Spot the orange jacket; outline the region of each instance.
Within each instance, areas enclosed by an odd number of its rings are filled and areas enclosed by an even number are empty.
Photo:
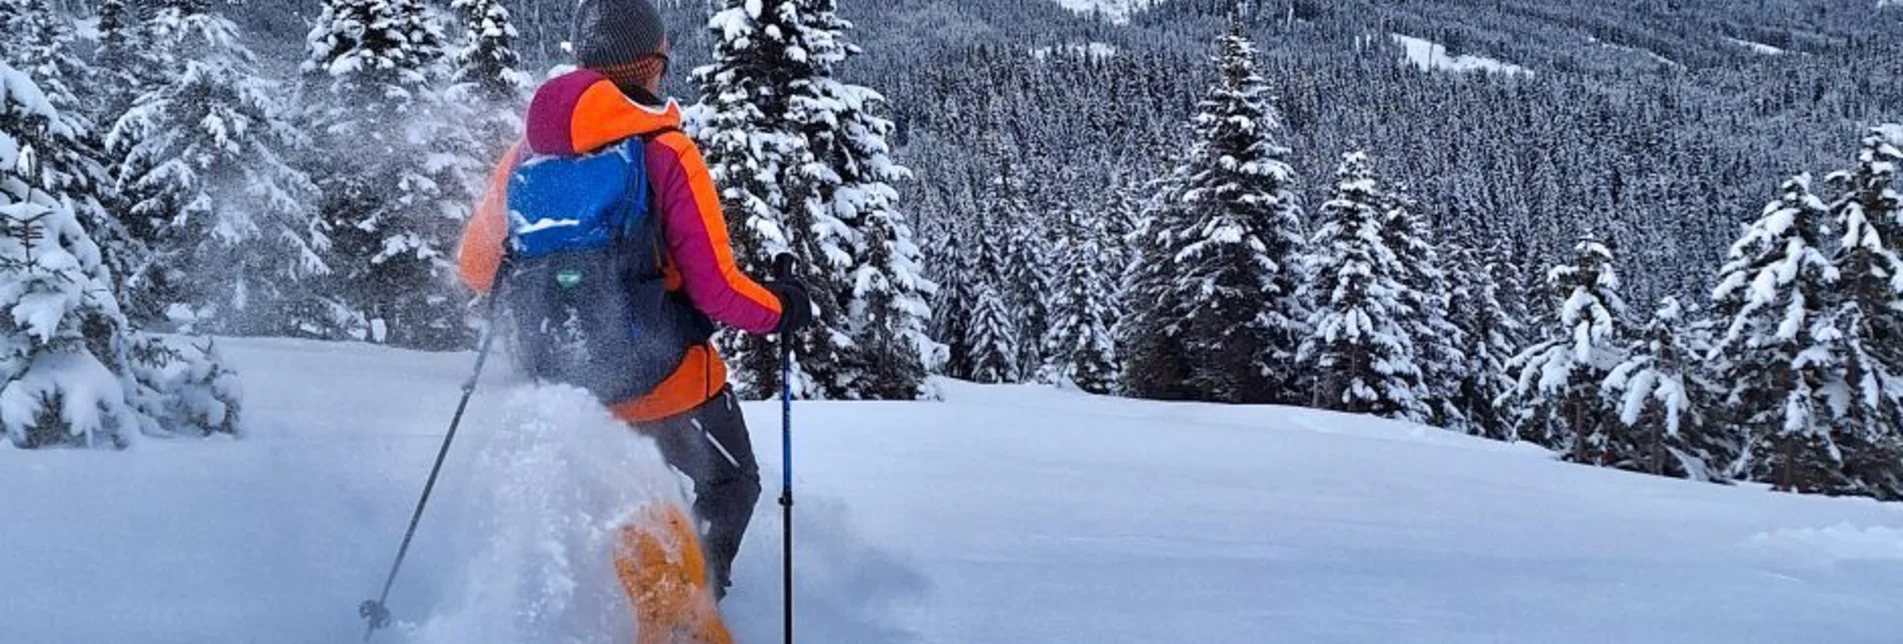
[[[637,104],[595,72],[578,71],[550,81],[539,90],[528,113],[528,137],[509,151],[495,169],[485,197],[464,231],[459,261],[462,281],[479,292],[488,292],[502,260],[507,233],[506,209],[508,182],[526,144],[529,154],[541,156],[574,156],[592,153],[633,137],[647,137],[645,152],[647,169],[668,250],[667,283],[670,290],[684,292],[691,304],[713,319],[751,333],[769,333],[778,325],[781,305],[777,297],[739,271],[734,260],[719,196],[698,146],[680,132],[680,108],[671,102],[663,109]],[[651,393],[613,407],[619,417],[634,422],[657,420],[690,411],[718,395],[726,384],[727,368],[710,344],[691,347],[679,368]]]

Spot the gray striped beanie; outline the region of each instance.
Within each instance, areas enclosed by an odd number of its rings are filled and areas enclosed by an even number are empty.
[[[581,0],[576,12],[574,46],[578,64],[584,68],[599,69],[623,66],[653,54],[663,53],[667,42],[666,24],[650,0]]]

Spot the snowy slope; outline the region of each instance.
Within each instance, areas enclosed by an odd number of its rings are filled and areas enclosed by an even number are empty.
[[[1040,47],[1032,50],[1030,55],[1041,61],[1049,59],[1052,55],[1084,59],[1101,60],[1115,57],[1119,53],[1119,49],[1114,45],[1102,42],[1092,41],[1093,42],[1068,44],[1061,47]]]
[[[1785,49],[1761,43],[1739,39],[1726,37],[1725,40],[1732,44],[1749,49],[1757,54],[1769,56],[1775,56],[1787,53]]]
[[[1436,70],[1461,73],[1478,71],[1511,75],[1532,75],[1531,71],[1523,67],[1488,57],[1471,55],[1449,55],[1444,45],[1423,39],[1399,34],[1390,34],[1391,39],[1402,46],[1406,60],[1423,70]]]
[[[1100,12],[1114,22],[1121,23],[1127,22],[1130,15],[1139,9],[1155,4],[1161,0],[1054,0],[1060,5],[1075,12],[1084,13]]]
[[[1567,466],[1538,450],[1477,441],[1428,429],[1312,411],[1106,400],[1028,387],[947,386],[947,403],[798,404],[803,642],[1727,642],[1897,642],[1903,614],[1903,506],[1772,494]],[[376,590],[438,440],[469,358],[289,341],[229,341],[225,347],[247,378],[252,435],[208,444],[147,441],[128,453],[0,451],[0,595],[10,610],[0,621],[0,642],[343,642],[359,636],[355,604]],[[674,491],[650,449],[565,392],[534,389],[486,382],[391,606],[410,626],[380,642],[627,642],[625,612],[607,577],[599,536],[620,511]],[[770,488],[738,567],[739,588],[726,607],[744,643],[777,642],[777,406],[748,407]]]

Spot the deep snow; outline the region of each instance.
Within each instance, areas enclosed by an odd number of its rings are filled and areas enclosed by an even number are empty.
[[[946,403],[803,403],[796,406],[803,642],[850,642],[1898,642],[1903,623],[1903,506],[1705,485],[1564,465],[1537,449],[1497,444],[1394,423],[1312,411],[1120,401],[1040,389],[945,383]],[[223,345],[247,381],[250,434],[240,441],[143,441],[130,451],[0,452],[0,642],[347,642],[361,636],[354,609],[380,582],[469,364],[469,356],[414,354],[353,345],[232,340]],[[408,625],[379,642],[627,642],[626,614],[604,568],[603,530],[645,500],[679,493],[648,447],[571,392],[515,386],[495,377],[484,385],[391,606]],[[725,606],[743,643],[778,641],[777,404],[748,407],[768,487],[737,571],[739,587]]]

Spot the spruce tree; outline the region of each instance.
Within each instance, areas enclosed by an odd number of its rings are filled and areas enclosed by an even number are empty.
[[[460,45],[454,55],[453,89],[446,93],[446,99],[460,104],[471,116],[467,124],[476,148],[466,152],[482,160],[496,159],[521,137],[523,124],[521,115],[527,93],[534,79],[521,70],[523,62],[515,48],[519,34],[511,20],[511,14],[500,0],[452,0],[451,5],[463,27]]]
[[[940,249],[934,260],[938,273],[939,288],[932,303],[933,320],[932,337],[946,348],[946,359],[942,373],[953,378],[970,379],[973,342],[971,336],[974,307],[978,298],[979,279],[976,274],[980,233],[972,218],[962,218],[948,224],[950,230],[937,245]],[[974,194],[968,191],[963,193],[968,196]]]
[[[1515,382],[1506,365],[1520,348],[1525,329],[1523,306],[1518,304],[1508,286],[1514,277],[1495,244],[1485,253],[1475,251],[1478,241],[1467,236],[1453,244],[1449,276],[1451,287],[1448,307],[1449,321],[1459,329],[1464,344],[1460,355],[1465,359],[1457,368],[1458,375],[1450,402],[1468,422],[1467,430],[1473,434],[1497,440],[1514,440],[1517,420],[1512,404]]]
[[[1000,177],[994,185],[995,193],[986,203],[1000,214],[1002,223],[1000,242],[1004,258],[1002,287],[1005,305],[1014,313],[1019,336],[1016,343],[1020,351],[1017,361],[1023,379],[1034,378],[1046,362],[1044,339],[1052,323],[1052,311],[1048,299],[1054,287],[1054,276],[1059,259],[1054,253],[1054,235],[1045,213],[1033,198],[1027,164],[1014,162],[1007,155],[1000,160]]]
[[[450,349],[466,345],[472,335],[462,316],[461,297],[451,278],[451,246],[479,191],[485,157],[470,128],[468,107],[443,94],[449,71],[440,21],[434,11],[417,0],[327,0],[308,37],[308,57],[303,65],[309,103],[308,128],[321,134],[315,142],[318,157],[310,166],[324,196],[319,212],[332,241],[326,297],[299,313],[304,333],[332,338],[350,338],[424,349]]]
[[[1635,333],[1625,361],[1612,370],[1605,383],[1606,390],[1619,398],[1619,421],[1632,431],[1616,433],[1617,442],[1608,445],[1607,465],[1628,470],[1702,480],[1712,479],[1712,466],[1729,456],[1726,437],[1712,433],[1721,429],[1706,422],[1704,416],[1709,386],[1700,376],[1700,368],[1710,347],[1708,339],[1678,299],[1669,297],[1661,301],[1647,324]]]
[[[176,3],[158,10],[150,23],[151,44],[177,64],[163,84],[139,98],[119,120],[109,141],[124,149],[119,179],[138,200],[127,205],[134,219],[155,224],[140,227],[156,262],[128,294],[146,310],[163,312],[189,330],[233,334],[295,334],[301,321],[288,313],[308,307],[313,280],[329,272],[322,255],[330,243],[316,209],[317,187],[288,157],[307,145],[305,136],[290,120],[277,83],[259,77],[233,22],[194,3]]]
[[[1219,80],[1199,106],[1192,123],[1194,143],[1184,163],[1174,170],[1140,240],[1144,262],[1157,261],[1132,275],[1132,294],[1142,299],[1126,333],[1128,391],[1140,397],[1255,403],[1297,403],[1299,379],[1293,365],[1308,315],[1296,292],[1301,279],[1296,265],[1303,246],[1301,207],[1292,189],[1295,174],[1283,159],[1290,153],[1273,138],[1281,125],[1255,69],[1255,49],[1234,20],[1218,44]]]
[[[114,291],[119,292],[126,281],[133,280],[151,261],[143,247],[128,232],[120,212],[111,208],[120,204],[109,170],[109,159],[92,109],[105,102],[114,85],[111,78],[98,78],[90,64],[78,56],[73,22],[42,0],[0,0],[0,33],[9,34],[9,46],[0,49],[0,60],[31,77],[61,121],[63,144],[39,149],[49,189],[72,199],[71,208],[100,250]]]
[[[1613,458],[1609,447],[1620,442],[1625,429],[1618,424],[1616,403],[1604,393],[1602,386],[1613,369],[1624,361],[1629,313],[1619,292],[1621,285],[1610,248],[1589,235],[1575,244],[1573,263],[1554,267],[1548,274],[1549,287],[1556,298],[1557,324],[1545,329],[1546,338],[1521,352],[1508,363],[1509,370],[1517,374],[1517,391],[1534,415],[1520,427],[1520,437],[1563,452],[1572,462],[1607,466]]]
[[[1103,215],[1085,212],[1081,207],[1069,206],[1061,209],[1062,232],[1057,250],[1063,271],[1053,293],[1051,325],[1046,335],[1044,354],[1050,358],[1042,379],[1047,382],[1096,394],[1112,394],[1120,378],[1112,326],[1115,283],[1103,275],[1101,263],[1108,247]]]
[[[146,30],[146,24],[125,0],[103,0],[99,6],[99,40],[93,59],[97,82],[103,95],[99,110],[102,122],[113,123],[128,110],[142,93],[156,84],[163,65],[153,48]]]
[[[455,55],[455,81],[474,86],[476,98],[495,104],[512,105],[520,100],[522,94],[532,81],[530,76],[521,71],[522,62],[514,47],[519,34],[511,20],[510,12],[500,0],[451,0],[450,6],[455,10],[464,28],[462,43]]]
[[[1000,241],[1003,225],[992,216],[981,214],[977,227],[979,235],[970,241],[975,247],[971,271],[966,277],[971,280],[970,316],[967,335],[970,344],[965,360],[963,376],[975,382],[995,384],[1022,382],[1023,375],[1019,359],[1022,353],[1018,343],[1022,340],[1015,312],[1009,309],[1004,283],[1007,278],[1005,247]]]
[[[1766,206],[1763,217],[1752,224],[1732,248],[1712,295],[1724,329],[1716,351],[1724,355],[1727,371],[1719,379],[1730,386],[1725,397],[1728,419],[1743,432],[1743,448],[1728,472],[1732,477],[1768,482],[1778,490],[1843,494],[1859,490],[1845,472],[1832,398],[1847,393],[1844,335],[1836,325],[1831,306],[1841,276],[1819,243],[1828,215],[1827,206],[1813,194],[1809,175],[1796,176],[1783,185],[1781,197]]]
[[[1130,309],[1119,330],[1119,353],[1126,358],[1121,390],[1128,395],[1155,400],[1186,401],[1202,399],[1204,395],[1191,384],[1192,367],[1179,319],[1171,316],[1185,306],[1184,299],[1191,294],[1178,291],[1172,277],[1178,268],[1175,254],[1178,216],[1164,205],[1174,201],[1181,190],[1166,179],[1157,182],[1155,196],[1145,205],[1127,244],[1134,252],[1123,276],[1123,290]]]
[[[1833,262],[1840,275],[1840,318],[1850,398],[1842,426],[1846,469],[1869,492],[1887,499],[1903,499],[1903,202],[1894,183],[1898,165],[1903,163],[1903,126],[1874,129],[1865,137],[1854,167],[1828,177],[1838,196],[1829,205],[1833,226],[1843,234]]]
[[[64,190],[77,184],[64,178],[83,171],[66,165],[80,156],[62,152],[80,144],[78,127],[55,107],[72,99],[51,99],[28,74],[0,60],[0,286],[0,310],[9,311],[0,328],[0,428],[15,445],[28,448],[57,446],[124,447],[137,434],[163,435],[178,432],[237,431],[236,382],[211,353],[192,356],[167,351],[157,340],[140,335],[120,312],[109,267],[73,205],[96,201],[79,199]],[[182,370],[204,373],[202,378],[180,376]]]
[[[1467,359],[1463,346],[1467,340],[1462,329],[1451,322],[1448,316],[1456,290],[1442,265],[1441,256],[1430,239],[1429,226],[1418,213],[1419,204],[1403,190],[1392,190],[1387,193],[1382,233],[1386,246],[1393,251],[1402,270],[1399,281],[1403,289],[1399,296],[1407,316],[1401,320],[1414,348],[1416,365],[1420,370],[1422,401],[1431,412],[1425,422],[1442,428],[1465,433],[1471,431],[1471,421],[1456,401],[1461,383],[1466,377]]]
[[[1403,281],[1408,272],[1383,233],[1388,223],[1384,197],[1364,153],[1346,153],[1338,170],[1333,196],[1319,211],[1319,227],[1308,246],[1307,271],[1311,276],[1307,298],[1315,308],[1309,323],[1316,331],[1301,346],[1302,365],[1317,379],[1312,404],[1317,408],[1378,415],[1424,423],[1430,420],[1408,321],[1412,314]]]
[[[798,396],[826,398],[916,398],[925,394],[926,369],[944,360],[944,350],[926,334],[933,284],[923,276],[921,254],[897,202],[896,185],[910,178],[910,172],[892,160],[887,140],[894,126],[880,114],[886,100],[871,89],[838,81],[836,68],[860,51],[844,38],[851,25],[839,17],[833,0],[795,0],[773,4],[727,0],[709,21],[716,38],[714,63],[695,72],[703,93],[697,131],[716,181],[723,187],[723,202],[738,258],[747,272],[764,275],[774,256],[789,251],[810,269],[806,276],[817,310],[814,326],[800,335],[793,387]],[[771,339],[731,335],[723,344],[744,395],[762,397],[777,389],[777,354]]]

